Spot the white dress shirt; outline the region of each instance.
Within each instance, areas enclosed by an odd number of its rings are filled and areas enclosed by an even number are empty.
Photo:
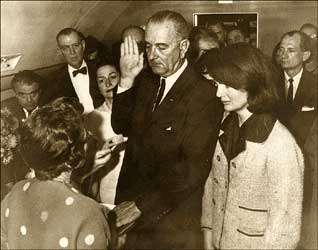
[[[294,99],[298,88],[303,71],[303,67],[300,72],[298,74],[293,77],[287,76],[289,75],[285,72],[284,71],[285,81],[285,97],[287,97],[289,86],[290,84],[288,80],[291,78],[293,79],[293,99]]]
[[[173,86],[174,84],[187,67],[188,63],[187,59],[186,58],[182,65],[176,72],[169,76],[165,78],[165,82],[166,82],[165,86],[165,90],[164,91],[163,96],[161,99],[160,104],[165,97],[169,91]],[[121,87],[118,85],[117,93],[121,93],[127,90],[129,89]],[[162,78],[164,78],[165,77],[160,77],[160,82]]]
[[[74,78],[73,75],[73,71],[78,70],[72,67],[73,66],[68,65],[68,70],[72,84],[79,99],[79,101],[84,107],[84,114],[90,113],[90,112],[94,110],[94,107],[92,98],[90,94],[89,87],[89,75],[87,65],[85,61],[83,59],[83,62],[80,68],[85,67],[87,68],[87,74],[77,74]]]
[[[39,108],[38,106],[30,112],[26,109],[24,108],[22,108],[25,114],[25,118],[26,117],[25,119],[22,119],[22,123],[23,122],[27,119],[26,118],[28,118],[29,115],[33,113],[33,112]]]
[[[160,102],[161,103],[169,91],[173,86],[174,84],[183,72],[187,66],[188,64],[187,58],[182,65],[176,72],[169,76],[165,78],[165,83],[166,81],[165,88],[164,92],[162,97]],[[160,82],[162,78],[164,78],[165,77],[161,77],[160,80]]]

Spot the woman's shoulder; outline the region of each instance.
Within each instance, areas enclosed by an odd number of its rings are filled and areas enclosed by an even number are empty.
[[[266,142],[266,144],[271,151],[275,151],[276,155],[278,153],[283,154],[288,152],[293,151],[301,152],[299,147],[294,137],[291,133],[281,122],[277,120],[270,135],[269,136]]]
[[[72,205],[76,205],[76,207],[88,207],[90,208],[99,207],[99,204],[94,200],[84,195],[78,190],[72,186],[68,184],[61,182],[49,180],[45,181],[41,181],[35,178],[31,178],[33,179],[28,179],[22,180],[14,185],[10,193],[14,196],[19,196],[24,195],[31,199],[37,197],[45,200],[45,196],[48,202],[54,201],[56,206],[59,206],[59,203],[68,205],[68,204]],[[48,201],[47,197],[50,197]]]

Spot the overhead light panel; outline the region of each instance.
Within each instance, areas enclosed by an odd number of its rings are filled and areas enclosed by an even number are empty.
[[[219,0],[218,3],[221,4],[229,4],[233,3],[233,0]]]
[[[14,54],[16,55],[11,55],[1,56],[1,72],[10,71],[10,70],[14,70],[21,57],[21,54]]]

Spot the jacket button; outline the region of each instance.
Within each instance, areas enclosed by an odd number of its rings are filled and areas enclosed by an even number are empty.
[[[236,168],[236,166],[235,162],[232,162],[232,167],[235,168]]]
[[[218,184],[218,182],[217,178],[214,177],[213,180],[216,181],[214,182]]]
[[[216,156],[217,161],[221,161],[219,160],[221,159],[219,155]]]

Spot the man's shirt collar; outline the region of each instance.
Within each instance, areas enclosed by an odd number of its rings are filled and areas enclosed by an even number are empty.
[[[188,64],[188,62],[186,58],[182,65],[176,72],[169,76],[165,78],[166,82],[166,84],[172,84],[176,82],[179,77],[183,72],[187,66]],[[159,79],[163,78],[165,77],[162,77]]]
[[[68,64],[68,71],[71,76],[73,76],[72,73],[74,71],[82,68],[83,67],[87,67],[87,65],[84,59],[80,67],[77,69]]]

